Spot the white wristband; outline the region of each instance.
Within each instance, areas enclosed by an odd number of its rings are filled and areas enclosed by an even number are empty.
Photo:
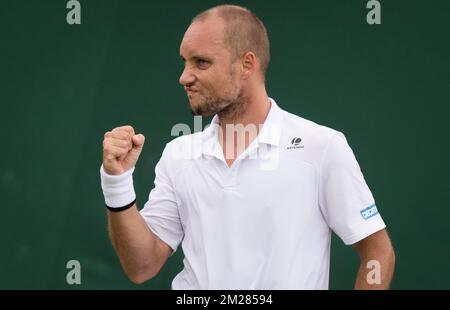
[[[102,164],[100,169],[101,183],[102,188],[106,206],[111,209],[118,208],[122,208],[126,206],[135,201],[136,197],[133,184],[133,179],[132,175],[134,171],[134,167],[131,169],[119,175],[110,175],[105,172]]]

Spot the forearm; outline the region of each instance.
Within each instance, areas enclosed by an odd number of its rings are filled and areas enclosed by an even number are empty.
[[[355,289],[359,290],[380,289],[389,289],[392,279],[394,271],[395,261],[395,256],[393,250],[387,250],[387,251],[380,253],[361,258],[361,261],[355,283]]]
[[[159,262],[157,260],[157,246],[156,237],[151,231],[138,211],[135,204],[133,207],[121,212],[112,212],[108,211],[108,224],[110,237],[125,272],[132,281],[137,283],[141,283],[147,279],[153,277],[159,270]]]

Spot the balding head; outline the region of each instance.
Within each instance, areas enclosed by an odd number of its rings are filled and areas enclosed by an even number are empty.
[[[261,72],[264,79],[270,60],[270,49],[268,36],[264,25],[258,17],[249,10],[243,7],[232,5],[220,5],[207,10],[196,16],[191,23],[205,21],[212,17],[219,17],[223,20],[225,25],[223,42],[231,53],[234,59],[240,58],[248,52],[253,52],[260,63]]]

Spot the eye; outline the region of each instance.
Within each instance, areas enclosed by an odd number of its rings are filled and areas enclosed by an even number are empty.
[[[202,69],[206,69],[210,64],[210,62],[206,60],[202,59],[196,59],[196,63],[198,67]]]

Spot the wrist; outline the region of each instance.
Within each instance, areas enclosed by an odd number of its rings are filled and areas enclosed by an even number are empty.
[[[136,199],[133,182],[133,177],[134,167],[127,171],[119,175],[110,175],[105,172],[103,165],[100,168],[101,184],[106,206],[109,210],[114,211],[122,211],[131,207],[134,203]]]

